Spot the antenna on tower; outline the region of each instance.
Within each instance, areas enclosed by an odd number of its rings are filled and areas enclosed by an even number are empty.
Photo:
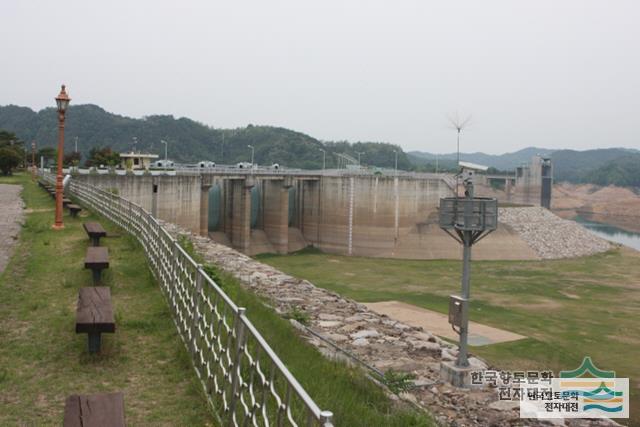
[[[471,119],[471,115],[467,115],[466,117],[462,116],[457,112],[448,116],[448,119],[451,125],[451,127],[457,131],[457,147],[456,168],[460,166],[460,137],[461,131],[467,127],[470,123]],[[459,185],[459,174],[456,177],[456,194],[457,196]]]

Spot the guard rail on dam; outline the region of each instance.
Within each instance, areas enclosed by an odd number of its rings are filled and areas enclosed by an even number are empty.
[[[193,365],[215,414],[222,425],[239,426],[251,425],[333,426],[332,412],[322,411],[285,366],[247,317],[244,308],[238,307],[190,256],[181,247],[150,213],[136,204],[119,196],[88,184],[71,179],[66,191],[83,204],[111,220],[134,236],[143,246],[152,273],[158,281],[171,309],[175,325],[192,358]],[[54,183],[54,176],[45,172],[44,179]]]

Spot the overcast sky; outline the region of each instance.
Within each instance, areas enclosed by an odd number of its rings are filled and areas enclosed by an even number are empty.
[[[639,148],[640,94],[640,2],[631,0],[439,1],[274,0],[248,1],[55,1],[3,0],[0,5],[0,104],[19,104],[37,109],[53,105],[61,83],[66,83],[74,104],[95,103],[114,113],[136,117],[154,114],[185,116],[216,127],[235,127],[250,124],[278,125],[301,131],[323,140],[384,141],[401,145],[405,150],[455,152],[455,131],[448,128],[447,113],[472,114],[471,126],[463,132],[462,150],[502,153],[530,146],[582,149],[621,146]]]

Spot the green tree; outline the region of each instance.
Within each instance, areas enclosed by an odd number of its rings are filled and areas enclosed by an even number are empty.
[[[63,166],[65,167],[74,166],[78,166],[80,163],[81,157],[81,153],[77,152],[72,152],[64,155],[63,162]]]
[[[0,170],[3,175],[11,175],[13,170],[23,163],[24,157],[23,141],[19,140],[15,134],[4,130],[0,130]]]
[[[98,167],[101,165],[108,166],[114,166],[118,164],[120,160],[119,154],[115,152],[109,147],[97,147],[91,149],[88,158],[85,163],[86,166],[91,167],[93,166]]]
[[[0,147],[0,170],[4,176],[11,175],[14,168],[18,167],[22,163],[23,158],[16,150],[8,146]]]

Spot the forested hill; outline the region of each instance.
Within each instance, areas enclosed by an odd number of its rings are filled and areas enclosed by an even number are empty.
[[[640,188],[640,151],[631,149],[619,148],[612,148],[581,151],[565,150],[555,151],[551,156],[554,166],[554,176],[557,181],[567,181],[577,183],[590,183],[604,186],[611,185]]]
[[[67,116],[65,135],[65,153],[74,150],[74,138],[78,136],[78,149],[82,154],[82,160],[86,159],[91,148],[108,146],[117,151],[124,152],[132,149],[132,138],[137,137],[137,148],[164,156],[164,147],[159,140],[169,141],[169,157],[179,162],[192,162],[208,160],[226,164],[232,164],[243,161],[250,161],[251,151],[247,145],[255,146],[255,162],[264,165],[276,163],[289,167],[317,169],[322,167],[323,153],[319,150],[325,148],[327,168],[336,167],[338,158],[335,153],[344,153],[356,158],[361,151],[362,164],[394,168],[395,155],[393,150],[398,150],[398,168],[409,170],[412,166],[404,152],[398,147],[390,144],[366,142],[360,143],[334,142],[323,142],[302,133],[278,127],[250,125],[244,128],[230,129],[213,128],[186,118],[175,118],[169,115],[157,115],[136,119],[110,113],[95,105],[84,105],[70,106]],[[39,148],[57,144],[57,117],[55,109],[49,108],[36,112],[29,108],[10,105],[0,107],[0,128],[13,132],[21,139],[27,141],[37,141]]]
[[[640,151],[632,149],[618,148],[597,149],[581,151],[563,149],[559,150],[553,150],[531,147],[511,153],[507,153],[500,155],[490,155],[483,153],[460,153],[461,160],[489,166],[504,171],[513,171],[516,167],[530,162],[533,155],[541,155],[551,157],[554,169],[554,180],[559,181],[566,181],[576,183],[590,183],[604,186],[611,185],[640,188]],[[417,164],[424,162],[435,162],[436,155],[431,153],[413,151],[408,153],[410,160]],[[453,167],[455,163],[456,153],[438,155],[440,165],[446,167]]]

